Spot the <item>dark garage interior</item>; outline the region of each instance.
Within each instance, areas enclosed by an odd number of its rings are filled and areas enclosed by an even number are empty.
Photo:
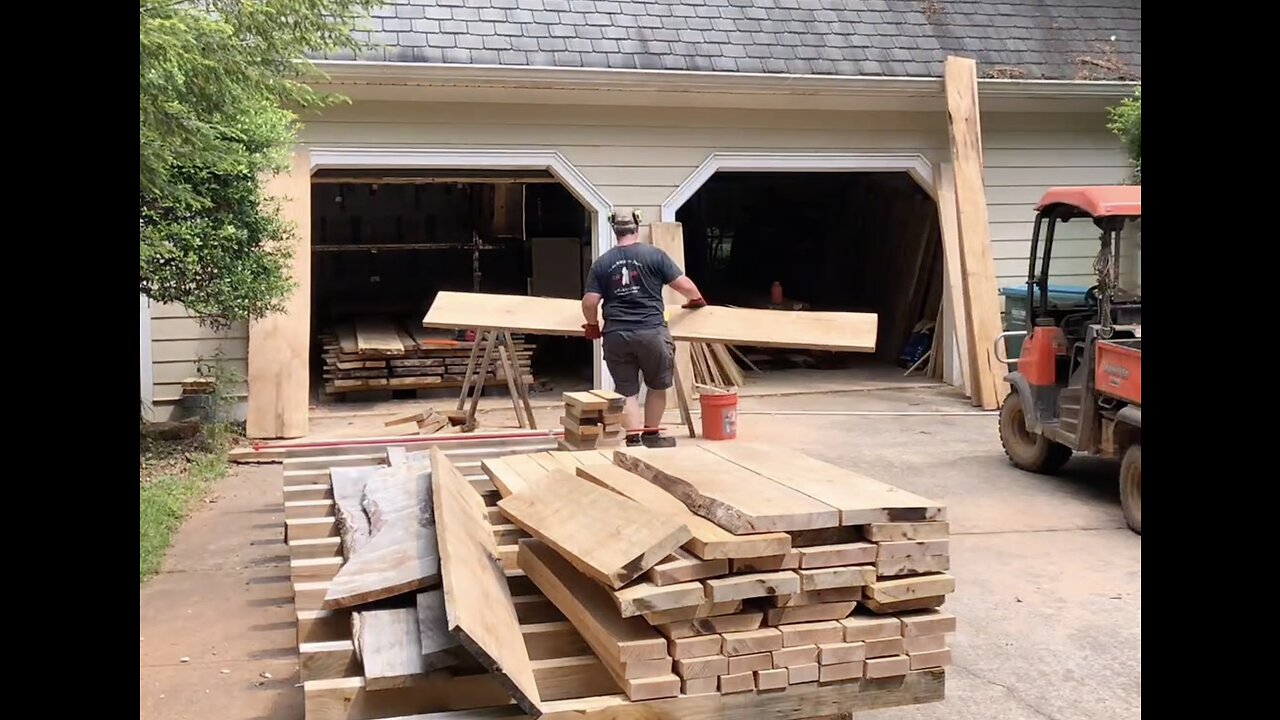
[[[425,172],[367,171],[321,171],[312,177],[312,382],[317,401],[378,400],[457,395],[471,345],[465,333],[421,328],[421,319],[440,290],[579,298],[590,257],[590,216],[581,203],[548,172],[492,173],[459,170]],[[591,383],[590,344],[580,339],[539,336],[516,337],[520,372],[535,389],[573,389]],[[505,380],[490,378],[486,393],[506,393]]]
[[[880,316],[875,354],[737,348],[764,372],[798,367],[885,373],[892,367],[906,367],[928,348],[940,309],[943,277],[942,254],[935,201],[906,173],[848,172],[717,172],[676,214],[684,229],[686,268],[713,304],[810,310],[875,312]],[[899,360],[916,330],[931,334],[919,337],[905,360]]]

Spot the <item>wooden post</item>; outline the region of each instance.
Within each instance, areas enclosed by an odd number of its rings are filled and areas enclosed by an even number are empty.
[[[985,410],[998,408],[1007,389],[1003,379],[1005,367],[994,358],[993,342],[1001,331],[994,267],[990,245],[988,212],[983,178],[976,69],[975,60],[950,56],[945,62],[944,79],[947,99],[951,150],[954,165],[961,257],[965,289],[964,297],[970,326],[969,351],[973,364],[973,397]]]
[[[291,169],[266,180],[266,193],[280,201],[282,218],[293,226],[291,275],[295,285],[283,312],[250,323],[247,366],[248,402],[246,429],[249,438],[297,438],[307,434],[309,425],[309,366],[311,273],[311,195],[309,150],[298,146],[293,153]]]
[[[935,186],[944,259],[944,334],[952,336],[954,340],[944,337],[944,346],[954,342],[953,346],[946,348],[943,354],[948,358],[944,371],[946,376],[951,376],[951,347],[955,348],[961,375],[959,384],[969,397],[978,397],[973,388],[971,369],[973,365],[969,353],[969,325],[964,297],[965,293],[955,193],[954,169],[952,163],[940,163],[935,170]]]
[[[694,373],[690,342],[676,342],[676,371],[675,375],[676,383],[668,400],[674,398],[678,407],[682,408],[682,412],[691,437],[696,436],[692,421],[686,412],[693,398]],[[653,246],[663,250],[683,271],[684,267],[684,247],[681,223],[652,223],[650,230],[650,239]],[[683,304],[683,297],[669,287],[664,287],[663,294],[664,303],[670,304]]]

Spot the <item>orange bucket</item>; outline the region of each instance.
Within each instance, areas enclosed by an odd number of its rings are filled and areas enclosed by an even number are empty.
[[[736,438],[736,420],[738,400],[736,393],[725,394],[700,394],[699,399],[701,414],[702,432],[704,437],[711,440],[730,440]]]

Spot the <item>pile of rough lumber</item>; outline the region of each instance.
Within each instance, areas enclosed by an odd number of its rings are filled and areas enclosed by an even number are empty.
[[[928,500],[800,454],[777,448],[734,443],[701,447],[537,454],[484,461],[481,465],[504,497],[497,505],[504,516],[531,537],[518,543],[517,565],[581,633],[619,687],[633,701],[692,695],[776,691],[795,685],[893,677],[950,664],[946,634],[954,631],[954,617],[937,609],[953,590],[944,507]]]
[[[690,343],[690,353],[693,370],[693,378],[696,383],[714,386],[726,386],[741,387],[745,382],[745,376],[731,354],[731,347],[723,344]]]
[[[615,392],[604,390],[593,390],[585,392],[567,392],[563,394],[564,412],[560,419],[565,434],[558,446],[560,450],[589,450],[617,445],[621,441],[623,433],[622,420],[625,397]]]
[[[369,318],[341,324],[319,336],[323,349],[325,391],[329,394],[376,390],[450,388],[460,388],[474,342],[455,340],[452,333],[431,332],[407,323],[397,323],[385,318]],[[527,383],[533,383],[531,367],[533,346],[517,334],[512,336],[516,349],[516,361]],[[505,386],[507,378],[496,363],[490,362],[486,384]]]
[[[831,590],[800,591],[781,603],[738,586],[761,573],[734,564],[748,558],[785,558],[833,541],[818,534],[850,532],[829,516],[852,511],[849,503],[810,519],[824,522],[814,529],[730,532],[647,480],[614,464],[614,453],[552,451],[557,438],[548,432],[514,431],[487,436],[386,438],[321,448],[284,446],[282,452],[286,526],[306,720],[360,720],[445,713],[485,708],[477,717],[558,720],[592,717],[767,717],[795,720],[940,700],[944,697],[946,636],[954,620],[938,612],[929,618],[895,610],[863,623],[842,619],[842,639],[803,627],[807,623],[769,611],[842,603]],[[941,508],[896,490],[895,502],[875,501],[883,512],[858,514],[865,536],[881,518],[943,531]],[[677,674],[713,646],[738,673],[690,684]],[[741,600],[706,601],[682,609],[676,599],[693,584],[704,592],[722,579]],[[768,650],[769,669],[741,670],[763,663],[757,639],[739,634],[763,631],[788,633],[780,652]],[[602,476],[627,488],[640,502],[598,484]],[[649,458],[683,449],[616,451]],[[908,526],[890,526],[883,543],[910,533]],[[864,479],[858,486],[873,497],[880,484]],[[863,643],[861,674],[854,672],[859,643]],[[524,528],[554,528],[543,539]],[[762,514],[751,522],[776,522]]]

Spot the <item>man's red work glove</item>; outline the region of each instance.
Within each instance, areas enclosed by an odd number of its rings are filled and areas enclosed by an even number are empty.
[[[590,340],[595,340],[603,338],[599,324],[589,323],[582,326],[585,332],[585,337]]]
[[[693,309],[705,307],[707,304],[704,298],[698,297],[685,303],[682,307],[686,309]]]

